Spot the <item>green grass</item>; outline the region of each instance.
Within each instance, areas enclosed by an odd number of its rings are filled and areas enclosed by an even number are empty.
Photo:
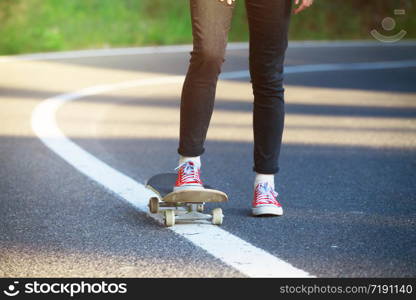
[[[158,45],[192,43],[192,38],[189,11],[189,0],[0,0],[0,54],[10,54],[108,47],[121,47],[145,45]],[[380,5],[381,0],[351,0],[347,1],[335,0],[316,0],[312,8],[292,18],[290,37],[292,40],[341,39],[370,39],[369,31],[373,28],[378,28],[383,17],[392,15],[392,8],[406,8],[406,16],[397,17],[397,28],[402,28],[408,31],[407,37],[415,38],[416,19],[411,17],[413,0],[404,0],[387,5]],[[237,0],[237,5],[229,38],[230,41],[248,41],[248,36],[244,0]]]

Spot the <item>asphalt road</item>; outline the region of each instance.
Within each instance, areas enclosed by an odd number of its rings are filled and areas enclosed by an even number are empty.
[[[286,124],[280,161],[281,171],[275,179],[286,214],[278,218],[254,218],[249,215],[252,192],[252,142],[251,120],[252,95],[249,79],[224,79],[219,82],[215,110],[202,160],[204,181],[227,193],[231,201],[221,205],[225,213],[224,230],[312,275],[322,277],[416,277],[416,67],[390,69],[313,72],[286,75]],[[96,85],[185,74],[189,57],[188,51],[177,52],[62,58],[11,59],[0,64],[0,277],[36,276],[81,277],[121,276],[136,277],[244,277],[241,273],[184,238],[173,233],[74,168],[42,143],[31,128],[31,115],[34,108],[46,98]],[[63,105],[57,113],[57,123],[66,136],[97,158],[141,183],[155,173],[173,171],[177,164],[177,141],[181,84],[135,87],[83,98]],[[289,47],[286,65],[340,64],[410,60],[416,60],[416,44],[387,46],[380,43],[359,45]],[[228,49],[223,72],[248,70],[247,49]]]

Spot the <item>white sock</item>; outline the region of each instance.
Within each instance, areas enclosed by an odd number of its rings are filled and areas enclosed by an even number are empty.
[[[188,157],[180,155],[179,160],[179,165],[180,165],[187,161],[192,161],[197,167],[199,170],[201,167],[201,161],[200,156],[192,157]]]
[[[263,182],[261,183],[267,182],[273,189],[275,188],[274,179],[274,174],[264,174],[256,173],[254,183],[254,188],[256,187],[258,183]]]

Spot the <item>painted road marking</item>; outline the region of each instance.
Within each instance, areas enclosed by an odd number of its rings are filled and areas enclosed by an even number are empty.
[[[160,215],[150,214],[147,207],[148,199],[156,195],[136,181],[101,161],[68,139],[57,126],[55,118],[57,110],[64,104],[87,96],[133,87],[174,83],[178,84],[183,82],[184,76],[175,76],[140,80],[110,85],[103,85],[85,89],[74,93],[64,94],[47,99],[36,106],[32,114],[32,127],[35,133],[45,145],[82,173],[99,183],[140,210],[147,213],[161,223]],[[308,273],[295,267],[288,263],[262,250],[216,226],[200,224],[185,224],[168,228],[189,240],[215,257],[249,277],[311,277]]]
[[[350,63],[328,64],[297,65],[295,66],[286,66],[284,73],[289,74],[303,73],[316,72],[345,71],[364,70],[381,70],[385,69],[406,68],[416,67],[416,60],[401,60],[399,61],[369,62],[365,63]],[[250,78],[249,70],[239,71],[229,72],[221,74],[220,79],[227,79]]]
[[[19,61],[55,60],[103,57],[151,54],[176,53],[190,52],[193,46],[188,44],[183,45],[154,46],[140,47],[120,48],[98,49],[90,50],[68,51],[28,54],[8,56],[0,56],[0,63]],[[404,40],[396,43],[382,43],[378,41],[309,41],[289,42],[289,48],[323,48],[346,47],[393,47],[416,46],[416,41],[408,40]],[[227,44],[227,50],[248,50],[250,45],[246,42],[234,42]]]
[[[100,85],[46,99],[36,106],[32,114],[32,129],[45,145],[82,173],[99,183],[138,209],[149,214],[153,218],[161,223],[161,216],[148,213],[147,205],[148,199],[155,195],[143,185],[108,165],[83,149],[66,137],[56,124],[56,112],[65,103],[89,96],[119,90],[143,86],[173,84],[182,84],[185,76],[167,76],[155,78],[142,79],[107,85]],[[169,229],[192,242],[223,262],[239,271],[243,274],[250,277],[312,277],[309,273],[296,267],[216,226],[199,224],[188,224],[186,225],[177,225]],[[391,61],[384,62],[345,64],[324,64],[286,67],[286,73],[320,72],[325,71],[354,70],[373,70],[416,66],[416,61]],[[221,74],[222,79],[244,78],[249,76],[249,71],[238,71]]]

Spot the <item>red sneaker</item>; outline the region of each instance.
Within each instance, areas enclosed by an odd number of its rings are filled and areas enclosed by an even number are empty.
[[[252,213],[254,216],[267,215],[279,215],[277,216],[283,215],[283,210],[281,204],[277,200],[278,194],[272,187],[269,183],[265,182],[266,183],[260,183],[255,187],[254,196],[252,204]]]
[[[185,189],[204,189],[203,184],[200,178],[200,169],[196,166],[194,162],[190,161],[186,161],[186,162],[177,167],[175,170],[178,169],[178,176],[173,190],[175,191]]]

